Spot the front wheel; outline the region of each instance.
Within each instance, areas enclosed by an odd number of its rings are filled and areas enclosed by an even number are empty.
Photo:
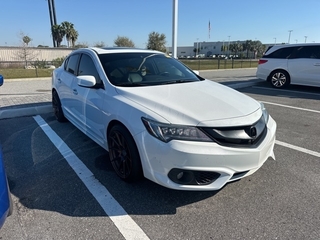
[[[270,76],[270,82],[273,87],[278,88],[283,88],[289,85],[290,83],[290,77],[289,75],[286,71],[282,70],[277,70],[273,72],[272,72]]]
[[[123,180],[129,182],[133,182],[142,178],[143,174],[140,157],[135,143],[130,133],[126,128],[121,125],[116,125],[111,128],[108,138],[109,155],[112,166],[118,176]]]

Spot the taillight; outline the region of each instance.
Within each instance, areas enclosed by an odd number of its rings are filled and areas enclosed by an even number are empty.
[[[263,64],[267,62],[268,60],[259,59],[258,65],[259,64]]]

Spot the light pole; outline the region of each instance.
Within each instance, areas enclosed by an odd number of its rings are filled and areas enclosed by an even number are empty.
[[[198,46],[199,40],[198,42],[199,38],[197,38],[197,43],[196,52],[196,56],[195,56],[197,59],[198,51]]]
[[[291,32],[294,30],[290,30],[288,31],[289,33],[288,44],[290,44],[290,42]]]
[[[178,21],[178,0],[173,0],[173,12],[172,29],[172,54],[173,58],[177,58],[177,39]]]
[[[230,54],[230,49],[229,51],[230,43],[230,36],[228,36],[228,52],[227,52],[229,56]]]
[[[276,45],[276,38],[274,38],[275,42],[274,42]]]
[[[307,36],[303,36],[305,37],[305,44],[307,40]]]

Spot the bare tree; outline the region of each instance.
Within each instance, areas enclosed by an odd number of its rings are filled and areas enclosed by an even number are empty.
[[[28,66],[28,62],[32,61],[32,60],[36,59],[36,58],[38,54],[37,50],[29,46],[29,43],[33,40],[28,36],[26,35],[22,32],[20,32],[18,37],[19,37],[21,44],[20,48],[19,46],[19,50],[17,53],[17,58],[20,60],[24,61],[25,68],[29,67]]]
[[[96,42],[94,45],[94,47],[100,47],[98,48],[106,47],[105,43],[102,41],[100,42]]]

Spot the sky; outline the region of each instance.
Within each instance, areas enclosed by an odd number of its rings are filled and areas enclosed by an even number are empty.
[[[290,38],[290,43],[320,42],[320,0],[210,0],[178,0],[178,21],[177,46],[193,46],[194,42],[225,41],[233,41],[258,40],[265,44],[278,43],[288,43]],[[91,46],[103,41],[108,48],[114,46],[114,41],[118,36],[127,37],[133,41],[136,47],[145,48],[148,40],[148,35],[154,31],[166,35],[167,47],[171,47],[172,43],[173,0],[54,0],[58,25],[64,21],[72,22],[79,35],[77,43],[84,43]],[[0,46],[22,46],[21,33],[28,36],[32,39],[31,46],[45,45],[53,47],[48,4],[48,0],[0,0]],[[67,45],[65,40],[62,44]]]

